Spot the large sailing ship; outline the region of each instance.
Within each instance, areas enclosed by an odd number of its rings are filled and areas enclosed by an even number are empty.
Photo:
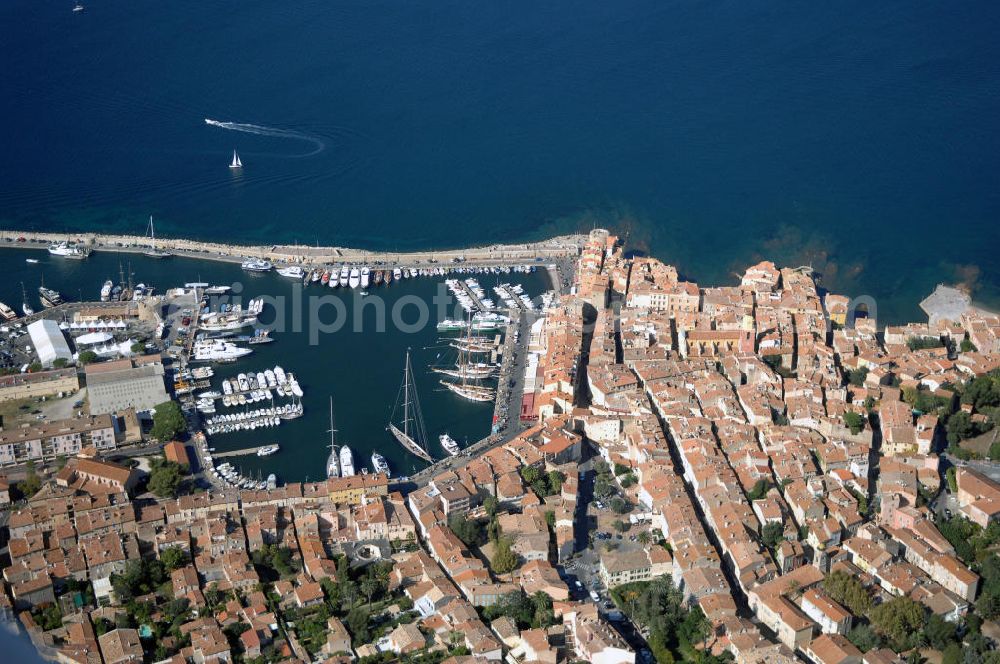
[[[458,382],[443,379],[439,381],[445,388],[468,400],[480,402],[494,401],[496,394],[495,390],[477,382],[493,377],[495,373],[495,366],[484,363],[471,361],[472,333],[473,326],[470,322],[467,326],[466,343],[458,349],[458,361],[455,369],[435,368],[436,372],[445,374],[458,380]]]
[[[404,367],[404,378],[387,429],[407,451],[428,462],[434,462],[422,441],[426,441],[426,433],[415,386],[413,380],[409,349],[407,349]],[[402,406],[401,427],[396,424],[396,415]]]

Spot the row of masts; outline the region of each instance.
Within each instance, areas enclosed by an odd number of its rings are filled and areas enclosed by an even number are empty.
[[[492,351],[492,347],[486,348],[482,341],[472,337],[472,325],[471,314],[466,327],[466,338],[451,345],[458,349],[458,360],[456,364],[457,370],[435,368],[436,372],[459,379],[459,382],[443,379],[438,382],[447,389],[466,399],[479,402],[494,401],[497,391],[478,382],[492,378],[495,374],[495,367],[489,363],[472,362],[473,353]]]
[[[406,451],[429,463],[435,462],[427,449],[427,435],[413,374],[410,348],[405,355],[403,378],[397,398],[386,429]],[[459,357],[456,370],[437,368],[431,369],[458,379],[457,383],[443,378],[440,382],[446,388],[467,399],[484,402],[495,400],[496,390],[476,382],[493,377],[496,368],[492,365],[471,362],[470,358],[476,353],[493,352],[494,345],[472,337],[472,326],[470,320],[465,338],[456,340],[450,345],[458,350]],[[332,396],[330,402],[330,456],[328,460],[327,476],[339,476],[338,450],[344,447],[337,445]]]

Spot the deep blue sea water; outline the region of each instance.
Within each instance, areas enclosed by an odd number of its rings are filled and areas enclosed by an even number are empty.
[[[628,232],[630,244],[680,266],[683,272],[705,284],[731,282],[731,273],[762,257],[819,268],[828,287],[878,298],[882,320],[918,317],[916,302],[940,280],[969,282],[985,304],[1000,305],[1000,136],[1000,5],[994,2],[841,2],[835,3],[607,1],[502,2],[334,0],[174,2],[85,0],[86,11],[73,14],[71,0],[9,0],[0,5],[0,119],[0,227],[141,231],[152,213],[162,233],[261,242],[281,240],[403,249],[525,239],[605,224]],[[279,137],[206,126],[205,117],[284,131]],[[246,167],[240,176],[226,168],[233,148],[239,149]]]

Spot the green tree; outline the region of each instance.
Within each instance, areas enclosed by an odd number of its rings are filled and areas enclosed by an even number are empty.
[[[35,361],[30,364],[28,368],[28,373],[37,373],[43,370],[43,366],[41,362]]]
[[[926,638],[927,643],[936,650],[944,650],[948,644],[955,642],[956,638],[956,625],[945,620],[936,614],[930,613],[923,628],[923,633]]]
[[[522,468],[520,473],[525,483],[531,485],[538,481],[541,477],[541,474],[538,468],[534,466],[526,466]]]
[[[759,479],[754,485],[748,495],[749,500],[753,501],[763,499],[767,494],[772,485],[767,479]]]
[[[613,512],[617,514],[625,514],[629,512],[632,506],[624,499],[618,496],[616,496],[610,500],[610,506]]]
[[[962,664],[964,657],[962,648],[957,642],[950,642],[942,651],[942,664]]]
[[[56,629],[62,626],[62,613],[57,604],[51,603],[48,603],[37,606],[31,613],[36,622],[44,632]]]
[[[971,340],[965,337],[960,344],[960,351],[964,353],[972,352],[976,352],[977,350],[975,346]]]
[[[360,585],[360,589],[362,593],[365,596],[367,604],[371,604],[372,598],[381,593],[384,587],[382,583],[376,578],[369,576],[361,580]]]
[[[946,428],[948,444],[955,446],[962,441],[982,434],[992,428],[992,424],[973,421],[971,416],[966,411],[959,411],[948,418]]]
[[[148,489],[157,496],[161,498],[175,498],[178,494],[183,474],[183,469],[179,464],[160,458],[156,458],[151,461],[151,467],[148,485]]]
[[[915,601],[907,597],[896,597],[872,609],[869,615],[872,626],[877,633],[888,640],[890,644],[897,652],[905,649],[909,642],[910,636],[919,632],[925,621],[925,615],[923,607]]]
[[[55,359],[52,366],[57,369],[65,368],[69,361],[65,358],[60,357]]]
[[[504,575],[513,572],[518,566],[518,559],[511,547],[511,540],[507,537],[500,537],[495,546],[495,550],[491,564],[493,572],[498,575]]]
[[[41,480],[33,468],[29,468],[27,472],[26,477],[15,485],[17,493],[22,497],[26,499],[31,497],[41,489]]]
[[[168,571],[173,571],[188,564],[189,560],[187,552],[179,547],[170,547],[160,552],[160,560]]]
[[[613,482],[609,475],[598,475],[595,479],[593,494],[600,499],[606,498],[614,493],[615,489],[614,490]]]
[[[847,636],[848,640],[860,650],[866,652],[879,646],[880,642],[879,638],[870,625],[866,624],[860,624],[851,629]]]
[[[920,337],[909,337],[906,342],[907,346],[912,351],[935,348],[939,348],[944,345],[940,338]]]
[[[761,540],[765,546],[773,551],[777,549],[780,544],[784,539],[784,525],[779,522],[771,522],[762,527],[761,534]]]
[[[860,367],[856,369],[847,371],[846,374],[849,384],[856,387],[860,387],[864,385],[866,379],[868,374],[868,367]]]
[[[82,365],[86,365],[92,363],[98,359],[98,357],[96,353],[90,350],[86,350],[79,353],[78,358],[78,364]]]
[[[996,461],[1000,460],[1000,440],[991,444],[988,452],[988,456],[991,461]]]
[[[823,588],[830,597],[847,608],[856,616],[866,616],[872,607],[871,596],[858,579],[842,571],[838,570],[828,575],[823,582]]]
[[[354,608],[348,613],[346,619],[346,627],[350,631],[352,638],[352,644],[356,647],[367,643],[370,639],[368,624],[369,622],[369,613],[365,610],[358,608]]]
[[[848,427],[852,434],[857,435],[864,429],[865,419],[858,413],[851,411],[846,411],[843,416],[844,424]]]
[[[498,509],[499,505],[499,501],[493,496],[491,495],[486,497],[483,504],[485,512],[491,519],[496,516]]]
[[[482,530],[480,522],[475,519],[467,518],[464,515],[454,514],[449,519],[449,526],[459,539],[469,547],[477,546],[481,542]]]
[[[532,623],[532,628],[547,628],[555,623],[552,598],[543,592],[539,591],[530,597],[534,608]]]
[[[154,410],[153,419],[154,424],[150,433],[152,437],[161,442],[167,442],[176,438],[187,429],[187,425],[184,416],[179,404],[174,401],[167,401],[156,406]]]
[[[947,468],[946,474],[946,478],[950,492],[957,493],[958,489],[957,483],[956,468],[954,466]]]
[[[136,342],[131,345],[130,349],[131,353],[136,354],[142,354],[145,349],[145,345],[141,342]]]

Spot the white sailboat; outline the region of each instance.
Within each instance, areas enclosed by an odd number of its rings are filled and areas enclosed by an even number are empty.
[[[332,395],[330,398],[330,428],[329,432],[331,436],[330,443],[330,454],[328,458],[326,471],[328,479],[339,477],[341,474],[339,456],[336,443],[336,430],[334,426]]]
[[[243,166],[239,156],[236,150],[234,148],[232,163],[228,166],[232,169],[241,169]]]
[[[25,289],[23,282],[21,283],[22,291],[22,310],[23,314],[27,317],[31,316],[35,313],[33,308],[29,305]]]
[[[152,215],[150,215],[148,228],[148,232],[150,241],[150,248],[142,253],[149,258],[160,259],[168,257],[171,255],[169,252],[157,250],[155,243],[155,233],[153,219]]]
[[[433,459],[420,441],[426,440],[426,434],[415,386],[412,377],[412,370],[410,360],[410,352],[407,348],[404,370],[404,376],[399,395],[387,428],[401,445],[412,454],[428,462],[433,463]],[[396,412],[400,405],[400,396],[402,400],[402,430],[393,422]]]

